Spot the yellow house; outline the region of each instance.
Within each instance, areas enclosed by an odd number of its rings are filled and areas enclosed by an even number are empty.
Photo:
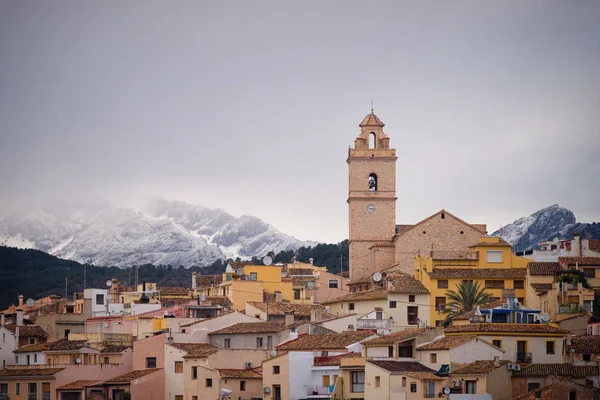
[[[445,256],[445,252],[432,252],[435,257],[429,257],[422,254],[417,255],[415,262],[415,278],[421,282],[431,293],[430,302],[430,321],[436,321],[436,327],[445,317],[446,291],[451,290],[457,290],[458,285],[463,281],[480,282],[482,287],[496,299],[513,296],[522,304],[526,304],[526,296],[525,283],[528,260],[511,253],[511,245],[498,237],[484,236],[479,243],[469,247],[469,251],[460,255],[453,252]]]

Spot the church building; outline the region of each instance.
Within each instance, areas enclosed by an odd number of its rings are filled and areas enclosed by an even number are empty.
[[[349,208],[349,249],[350,279],[353,284],[364,282],[368,283],[375,272],[397,271],[413,275],[415,258],[419,254],[435,257],[445,257],[454,258],[468,251],[469,246],[479,243],[481,237],[486,235],[486,224],[469,224],[443,209],[413,225],[396,225],[396,218],[396,150],[390,147],[390,139],[383,129],[385,125],[374,113],[372,108],[370,112],[359,125],[361,130],[348,154],[349,184],[348,204]],[[411,195],[406,188],[401,188],[401,193],[405,196]]]

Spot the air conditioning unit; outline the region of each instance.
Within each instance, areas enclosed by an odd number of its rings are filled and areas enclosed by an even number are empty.
[[[512,363],[508,363],[507,366],[508,369],[510,370],[514,370],[515,366],[516,365]]]
[[[267,394],[271,392],[271,391],[270,387],[264,387],[263,389],[263,393]]]
[[[520,309],[521,305],[518,301],[515,301],[514,304],[514,308],[516,309]]]
[[[521,371],[521,366],[517,364],[515,364],[513,370],[519,372],[517,371]]]
[[[247,369],[252,368],[252,362],[247,362],[246,361],[245,366]]]
[[[460,381],[462,380],[454,379],[456,380],[452,380],[452,386],[455,387],[461,387],[462,382]]]
[[[508,305],[510,304],[504,303],[502,304],[502,308],[507,309],[511,306]]]

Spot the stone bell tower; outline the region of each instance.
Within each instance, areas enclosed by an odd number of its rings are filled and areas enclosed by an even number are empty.
[[[369,277],[375,272],[394,263],[394,250],[393,238],[395,231],[396,175],[396,150],[389,147],[389,138],[383,131],[384,123],[371,111],[360,124],[361,131],[354,143],[354,148],[350,148],[347,161],[349,169],[349,193],[347,201],[349,206],[349,248],[350,280],[355,281]]]

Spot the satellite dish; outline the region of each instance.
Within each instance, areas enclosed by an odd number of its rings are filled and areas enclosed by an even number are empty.
[[[545,313],[540,316],[541,321],[546,322],[548,322],[550,319],[550,315],[547,313]]]
[[[231,396],[232,392],[232,390],[224,388],[222,389],[221,390],[221,396],[223,397],[227,397]]]
[[[106,286],[109,287],[113,286],[112,285],[112,281],[111,280],[107,280],[106,282]]]
[[[288,276],[288,271],[282,271],[281,274],[282,277],[284,277]]]
[[[379,272],[375,272],[372,277],[373,279],[373,281],[377,282],[381,281],[382,277],[382,274]]]
[[[205,301],[206,297],[203,295],[200,296],[200,300],[201,302]]]
[[[262,261],[265,266],[271,265],[273,261],[271,257],[267,255],[268,256],[263,257]]]
[[[82,360],[79,358],[77,358],[76,361],[77,364],[81,364]]]
[[[26,301],[26,305],[29,307],[33,307],[35,303],[34,299],[30,298],[29,297]]]
[[[277,355],[277,351],[274,349],[270,351],[271,358],[272,357],[273,357]]]
[[[109,325],[108,322],[103,322],[103,326],[104,328],[108,328]]]
[[[449,388],[444,388],[443,390],[444,394],[449,395],[451,393],[451,389]]]

